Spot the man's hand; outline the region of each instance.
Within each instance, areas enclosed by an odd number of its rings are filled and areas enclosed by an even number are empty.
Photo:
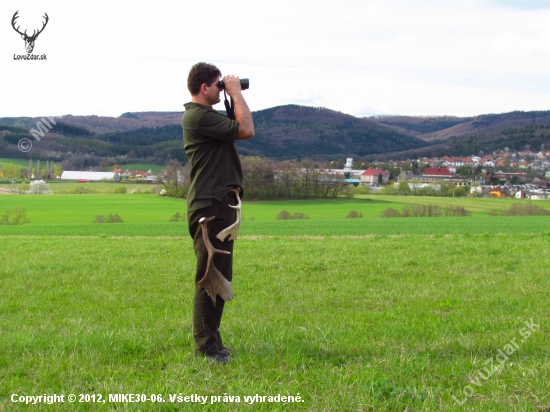
[[[254,136],[254,127],[252,115],[241,92],[240,80],[238,76],[228,75],[223,78],[226,92],[232,99],[235,111],[235,120],[239,122],[239,129],[237,139],[240,140],[245,140]]]
[[[223,77],[226,92],[233,98],[236,95],[241,94],[241,88],[239,76],[227,75]]]

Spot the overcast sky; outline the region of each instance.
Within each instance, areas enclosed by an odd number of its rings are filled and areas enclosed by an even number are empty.
[[[244,92],[251,109],[258,110],[284,104],[320,106],[358,116],[389,114],[416,115],[472,115],[520,110],[550,110],[550,0],[366,0],[360,1],[342,0],[212,1],[166,0],[132,2],[128,1],[84,0],[72,2],[57,0],[43,1],[1,0],[0,5],[0,116],[89,115],[118,116],[127,111],[181,111],[185,102],[191,100],[185,84],[189,68],[198,61],[214,63],[225,73],[250,78],[250,89]],[[12,15],[19,9],[18,25],[29,34],[42,26],[44,11],[49,15],[49,23],[37,39],[33,55],[47,54],[47,61],[14,61],[14,55],[27,55],[24,42],[11,26]]]

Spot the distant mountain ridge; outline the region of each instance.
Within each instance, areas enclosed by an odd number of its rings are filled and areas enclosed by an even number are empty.
[[[423,148],[412,150],[389,152],[382,155],[380,159],[401,158],[412,158],[450,155],[472,155],[481,152],[489,152],[507,147],[511,149],[519,150],[529,146],[537,151],[541,144],[550,145],[550,111],[515,111],[510,113],[496,114],[488,114],[465,118],[447,116],[439,117],[420,117],[390,116],[375,118],[374,121],[430,143]]]
[[[367,119],[358,118],[328,109],[294,105],[289,105],[253,112],[255,131],[254,139],[236,142],[243,155],[257,155],[275,158],[329,157],[342,158],[351,153],[360,156],[392,150],[404,150],[425,145],[423,141]],[[117,118],[96,116],[66,116],[54,118],[57,123],[44,139],[33,146],[33,150],[92,154],[104,157],[112,157],[129,153],[140,158],[160,156],[160,152],[168,152],[170,156],[184,162],[188,160],[183,152],[181,120],[184,112],[137,112],[124,114]],[[13,146],[22,138],[20,134],[35,127],[41,118],[0,118],[0,123],[13,129],[4,131],[4,142]],[[11,148],[11,155],[16,154],[16,147],[4,147],[4,151]]]
[[[537,145],[548,142],[550,134],[550,111],[516,112],[468,117],[436,116],[430,117],[390,116],[367,118],[359,118],[329,109],[295,105],[286,105],[253,112],[256,136],[251,140],[237,142],[241,154],[263,156],[280,159],[294,159],[308,157],[331,159],[341,159],[350,154],[358,158],[402,158],[435,155],[466,155],[505,146],[518,147],[526,144]],[[16,118],[0,118],[0,157],[29,157],[17,149],[18,140],[25,137],[33,142],[33,157],[44,155],[62,157],[64,153],[110,157],[125,155],[138,159],[145,158],[156,158],[160,161],[166,157],[176,158],[183,162],[188,161],[183,151],[181,121],[183,112],[127,112],[118,117],[68,115],[55,118],[57,124],[37,143],[28,131],[36,127],[41,118],[20,117]]]
[[[455,137],[461,137],[467,135],[476,134],[498,130],[511,127],[538,126],[543,126],[550,125],[550,111],[530,111],[528,112],[518,111],[500,114],[488,114],[471,117],[455,117],[449,116],[435,117],[386,116],[373,119],[378,123],[385,125],[418,138],[429,142],[437,140],[443,141]]]

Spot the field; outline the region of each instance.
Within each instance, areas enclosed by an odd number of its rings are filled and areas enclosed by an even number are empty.
[[[146,171],[150,169],[153,173],[157,173],[164,169],[165,165],[136,163],[137,164],[124,164],[120,165],[121,169],[124,170],[128,169],[131,170],[135,170]],[[28,159],[2,158],[0,156],[0,165],[5,164],[13,164],[18,165],[22,167],[28,167],[29,163]],[[37,159],[33,159],[33,166],[35,166]],[[42,166],[45,167],[45,158],[40,162],[44,162]]]
[[[133,170],[146,171],[150,170],[154,173],[157,173],[163,170],[165,167],[164,165],[152,164],[146,164],[141,163],[137,164],[124,164],[119,166],[123,170],[130,169],[128,170]]]
[[[235,247],[235,299],[227,305],[222,330],[226,344],[235,352],[227,366],[210,366],[192,355],[191,314],[193,251],[185,223],[168,223],[174,212],[185,213],[185,201],[149,195],[88,195],[10,196],[0,196],[0,212],[15,205],[24,205],[31,223],[21,226],[0,226],[0,284],[2,288],[0,327],[0,410],[189,410],[198,408],[206,410],[403,411],[505,411],[550,410],[548,328],[548,271],[550,232],[548,217],[488,216],[492,209],[500,213],[516,200],[384,197],[314,202],[256,202],[244,204],[245,221]],[[414,202],[464,205],[473,215],[469,217],[384,219],[376,217],[387,207],[401,208]],[[54,394],[88,394],[87,402],[29,405],[11,402],[10,396]],[[165,402],[109,402],[108,394],[160,394]],[[308,214],[309,220],[278,221],[274,218],[281,209]],[[124,224],[92,224],[96,214],[119,213]],[[208,397],[205,405],[190,405],[183,397],[194,394]],[[363,213],[363,219],[345,219],[351,209]],[[253,405],[244,396],[266,396]],[[267,396],[292,396],[283,402]],[[106,403],[94,404],[101,394]]]
[[[22,167],[27,167],[29,163],[29,161],[25,159],[21,159],[1,158],[0,156],[0,165],[4,164],[8,164],[13,165],[13,164],[18,165]]]

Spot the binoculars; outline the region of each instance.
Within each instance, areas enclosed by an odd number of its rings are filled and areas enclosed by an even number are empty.
[[[244,79],[240,79],[241,90],[245,90],[249,88],[249,79],[247,78],[242,78]],[[221,89],[225,89],[225,85],[223,79],[218,84]]]

